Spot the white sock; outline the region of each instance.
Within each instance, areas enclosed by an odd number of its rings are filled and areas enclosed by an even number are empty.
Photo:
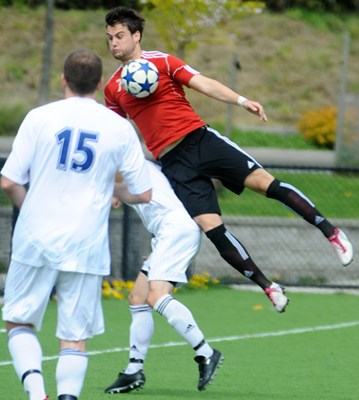
[[[56,370],[57,394],[58,396],[65,394],[74,396],[78,398],[81,392],[87,370],[88,362],[87,354],[75,349],[70,348],[68,349],[62,349],[60,352]]]
[[[212,348],[204,340],[204,335],[197,325],[192,314],[188,308],[168,294],[163,296],[155,303],[154,308],[159,314],[163,315],[176,331],[180,335],[195,349],[197,355],[202,355],[209,358],[213,352]]]
[[[151,306],[145,304],[144,305],[130,306],[130,311],[132,316],[132,320],[130,328],[130,361],[125,371],[126,374],[132,374],[142,369],[143,369],[143,363],[146,357],[153,334],[154,330],[154,324]],[[142,359],[142,362],[137,361]]]
[[[42,372],[42,349],[37,337],[31,328],[27,327],[17,327],[12,329],[11,329],[8,335],[8,346],[13,362],[14,368],[20,380],[23,384],[24,390],[28,395],[30,400],[45,400],[46,394]]]

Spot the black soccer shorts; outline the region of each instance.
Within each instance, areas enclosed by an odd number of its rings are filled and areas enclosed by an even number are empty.
[[[208,126],[205,126],[188,134],[179,144],[160,159],[162,170],[169,180],[176,194],[192,217],[208,213],[214,213],[221,214],[216,192],[211,178],[220,180],[224,186],[236,194],[240,194],[244,189],[244,179],[252,172],[262,166],[235,143]]]

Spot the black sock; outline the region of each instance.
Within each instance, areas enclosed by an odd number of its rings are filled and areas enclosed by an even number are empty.
[[[305,220],[319,229],[327,238],[334,234],[335,227],[327,220],[323,216],[315,207],[307,197],[292,185],[282,182],[277,179],[275,179],[269,186],[267,190],[266,196],[279,201],[285,205]]]
[[[244,247],[230,232],[226,230],[225,226],[223,224],[206,232],[207,237],[209,238],[216,247],[222,257],[233,267],[244,276],[250,279],[264,289],[270,286],[271,282],[266,278],[262,272],[256,265],[251,258]]]

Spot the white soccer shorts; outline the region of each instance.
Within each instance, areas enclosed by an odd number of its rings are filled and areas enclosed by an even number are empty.
[[[172,282],[187,283],[187,279],[186,272],[192,260],[198,252],[201,238],[201,233],[198,227],[190,220],[188,224],[187,219],[183,219],[183,214],[179,213],[170,213],[161,221],[161,226],[155,237],[151,241],[152,252],[143,264],[142,269],[148,273],[148,280],[162,280]]]
[[[93,336],[104,332],[104,320],[101,302],[102,290],[102,276],[82,273],[60,271],[47,266],[39,267],[29,266],[15,261],[11,261],[6,280],[4,302],[2,313],[2,320],[22,324],[33,324],[37,330],[41,329],[44,315],[53,287],[56,286],[57,307],[58,315],[56,335],[59,339],[71,341],[85,340]]]

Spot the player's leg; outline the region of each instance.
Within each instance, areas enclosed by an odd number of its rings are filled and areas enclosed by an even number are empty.
[[[312,202],[299,190],[293,186],[277,179],[264,169],[257,169],[248,175],[244,182],[245,186],[259,193],[268,197],[279,201],[295,213],[314,226],[318,228],[331,243],[335,250],[343,265],[348,265],[353,259],[353,250],[350,242],[343,231],[333,225],[320,213]]]
[[[243,181],[252,169],[261,168],[258,163],[240,150],[238,146],[211,129],[201,130],[194,135],[182,141],[173,151],[168,153],[161,158],[162,169],[169,180],[177,195],[191,216],[198,224],[215,246],[222,257],[235,269],[261,287],[272,301],[278,312],[283,312],[289,300],[284,295],[284,290],[269,280],[253,261],[243,244],[226,229],[220,216],[221,212],[218,202],[216,190],[210,177],[215,177],[221,180],[226,187],[238,194],[244,189]]]
[[[194,219],[206,234],[206,236],[210,239],[217,249],[222,258],[228,262],[232,267],[255,283],[260,286],[273,304],[275,308],[279,313],[284,312],[289,301],[285,295],[285,290],[283,286],[269,280],[253,260],[241,242],[232,234],[228,231],[222,221],[221,217],[217,214],[203,214],[195,217]]]
[[[148,303],[152,306],[154,310],[164,317],[177,333],[187,341],[195,351],[197,355],[201,355],[209,358],[213,353],[213,349],[204,341],[204,336],[194,319],[192,314],[188,308],[176,299],[173,296],[173,292],[174,284],[170,282],[157,280],[149,282],[150,290],[148,299]]]
[[[58,320],[56,334],[60,341],[60,352],[56,370],[56,378],[58,399],[69,400],[76,400],[80,397],[88,365],[88,357],[86,351],[86,341],[94,335],[100,334],[104,332],[104,321],[101,303],[102,287],[102,277],[97,275],[71,272],[60,272],[56,285],[57,300],[58,308]]]
[[[143,365],[150,345],[154,330],[154,323],[152,313],[152,308],[146,303],[149,290],[148,286],[147,271],[144,270],[139,273],[129,297],[130,310],[132,318],[130,329],[130,361],[124,373],[132,374],[143,369]]]
[[[28,395],[30,400],[43,399],[47,399],[46,394],[44,380],[42,374],[42,352],[41,345],[31,325],[24,325],[8,322],[7,321],[6,326],[8,333],[8,346],[13,362],[14,368],[23,386],[24,390]]]
[[[173,283],[164,281],[149,281],[150,289],[148,303],[153,306],[153,309],[163,316],[174,329],[193,349],[196,355],[195,360],[199,365],[199,375],[198,390],[204,390],[213,379],[217,369],[223,363],[223,358],[221,352],[211,347],[205,339],[204,335],[194,318],[190,310],[183,304],[173,297]]]
[[[125,393],[143,387],[146,381],[143,369],[144,362],[148,351],[153,334],[154,328],[154,323],[152,313],[152,309],[146,302],[149,290],[148,287],[147,270],[144,270],[139,273],[129,296],[129,305],[132,319],[130,327],[130,341],[129,362],[127,366],[123,371],[119,373],[117,379],[105,389],[105,393]],[[145,268],[146,262],[143,267]]]
[[[56,376],[58,399],[61,400],[77,400],[79,397],[83,386],[88,364],[88,360],[86,352],[86,340],[75,341],[67,340],[60,340],[60,351],[56,369]]]
[[[8,334],[8,346],[16,373],[30,399],[30,400],[45,399],[46,394],[42,372],[42,352],[41,345],[33,329],[41,329],[42,321],[54,282],[57,273],[44,267],[36,268],[12,261],[10,265],[6,281],[5,289],[4,304],[2,311]]]
[[[200,230],[187,214],[180,211],[176,213],[171,213],[162,224],[160,237],[152,254],[149,275],[149,293],[147,301],[159,314],[163,316],[174,329],[193,349],[195,353],[195,360],[199,366],[199,374],[198,390],[204,390],[214,377],[223,360],[221,352],[212,348],[206,340],[202,331],[195,320],[191,311],[173,296],[174,285],[187,282],[186,272],[193,258],[198,251],[200,240]]]

